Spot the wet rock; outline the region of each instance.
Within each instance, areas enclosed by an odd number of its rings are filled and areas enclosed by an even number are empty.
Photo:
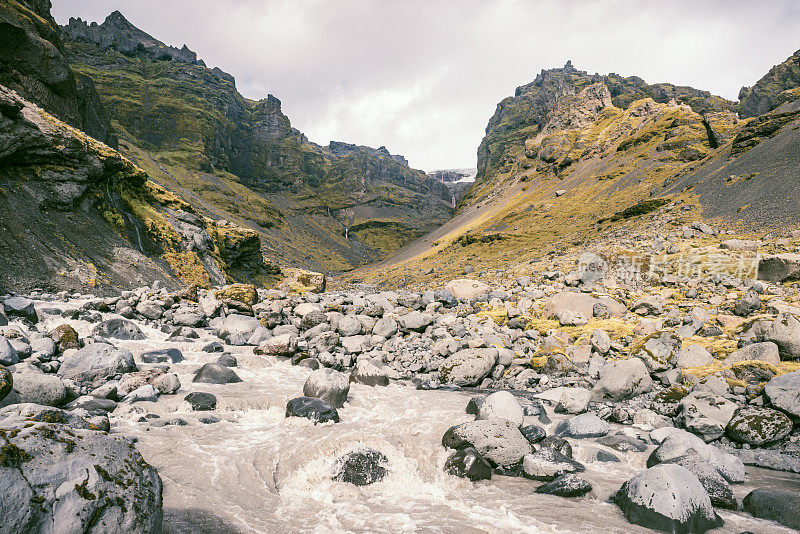
[[[218,336],[224,339],[234,335],[242,335],[248,337],[253,334],[259,326],[261,326],[260,322],[257,318],[245,315],[237,314],[231,314],[226,317],[220,326]]]
[[[726,434],[734,441],[755,446],[760,446],[781,440],[790,434],[793,426],[791,419],[781,412],[770,408],[754,406],[742,407],[736,411],[726,427]]]
[[[342,373],[328,368],[322,368],[312,372],[307,379],[303,388],[303,394],[307,397],[313,397],[322,399],[336,408],[342,407],[347,399],[349,392],[350,386],[348,377]]]
[[[668,463],[674,463],[680,465],[688,470],[696,476],[708,494],[713,506],[729,509],[736,510],[738,505],[732,489],[729,483],[720,475],[718,471],[705,461],[694,451],[690,450],[688,454],[684,456],[670,460]]]
[[[700,392],[694,391],[680,401],[680,408],[677,420],[689,431],[699,436],[707,442],[718,438],[723,435],[728,424],[737,408],[736,404],[712,392]]]
[[[645,452],[647,449],[647,445],[643,440],[625,435],[625,434],[618,433],[616,434],[610,434],[602,437],[597,440],[597,443],[621,452],[627,452],[631,451],[638,452]]]
[[[677,414],[680,407],[681,400],[689,394],[688,390],[682,386],[672,386],[657,393],[654,397],[650,407],[655,412],[662,415],[672,417]]]
[[[800,493],[779,489],[771,489],[759,488],[752,491],[744,498],[743,503],[745,511],[758,518],[770,520],[794,529],[800,530],[800,516],[797,512],[800,508]]]
[[[551,449],[569,458],[573,458],[573,453],[571,445],[566,439],[555,436],[548,436],[538,443],[539,449]]]
[[[214,363],[207,363],[202,366],[195,374],[192,381],[196,383],[225,384],[242,382],[241,378],[231,369]]]
[[[774,407],[794,417],[800,417],[800,395],[797,394],[800,389],[800,371],[795,371],[783,375],[772,378],[764,387],[764,393]]]
[[[592,391],[593,396],[599,399],[618,401],[633,397],[652,390],[653,384],[646,366],[640,358],[632,358],[625,360],[612,361],[606,364],[600,369],[600,377]]]
[[[335,423],[339,423],[339,416],[336,408],[327,402],[321,399],[312,397],[299,397],[288,401],[285,413],[285,417],[303,417],[311,420],[317,423],[323,423],[331,421]]]
[[[387,386],[389,383],[389,377],[384,371],[368,361],[368,360],[363,359],[358,360],[354,369],[350,377],[351,381],[370,386]]]
[[[585,471],[585,467],[578,462],[553,449],[547,448],[541,448],[540,450],[524,456],[523,461],[523,476],[535,480],[546,481],[550,481],[561,475]]]
[[[216,396],[210,393],[204,392],[191,392],[184,397],[184,400],[189,403],[193,411],[212,411],[216,409],[217,403]]]
[[[486,400],[486,396],[477,396],[471,398],[468,402],[465,411],[468,414],[476,415],[477,416],[481,408]]]
[[[4,488],[0,506],[4,532],[41,532],[50,530],[42,526],[57,526],[53,532],[124,532],[134,534],[150,534],[161,531],[161,481],[155,469],[148,465],[128,439],[91,429],[85,420],[68,412],[52,408],[44,412],[37,405],[24,404],[6,407],[0,410],[4,431],[3,461],[0,465],[0,487]]]
[[[26,297],[17,296],[8,298],[3,302],[5,314],[9,317],[18,317],[34,324],[40,322],[34,306],[34,302]]]
[[[368,485],[381,480],[388,474],[388,460],[384,454],[376,450],[370,449],[352,452],[342,457],[337,460],[337,473],[333,480],[351,483],[358,486]]]
[[[497,418],[507,420],[519,427],[523,421],[523,411],[513,394],[506,391],[498,391],[487,396],[485,400],[478,409],[476,419],[480,420]]]
[[[579,439],[584,438],[593,438],[605,436],[610,430],[609,424],[596,415],[586,413],[560,422],[556,427],[555,434],[562,437],[570,437]]]
[[[160,396],[160,392],[151,384],[146,384],[128,393],[122,400],[122,402],[131,403],[143,401],[153,402],[157,401],[158,397]]]
[[[454,426],[447,430],[442,439],[442,445],[447,448],[460,450],[469,447],[473,447],[477,450],[494,466],[510,466],[519,462],[525,454],[530,453],[530,444],[515,425],[509,421],[501,419],[489,419],[469,422]]]
[[[286,333],[288,334],[277,335],[261,343],[254,352],[257,354],[262,354],[274,356],[287,357],[292,356],[297,350],[297,338],[294,334]]]
[[[92,335],[106,338],[110,338],[124,340],[144,340],[145,336],[136,324],[125,319],[119,318],[115,318],[103,321],[95,326],[92,331]]]
[[[573,474],[565,474],[557,477],[552,481],[536,488],[536,493],[548,494],[563,497],[580,497],[587,494],[592,490],[592,486],[589,482],[578,476]]]
[[[220,352],[224,352],[225,348],[221,342],[215,341],[206,345],[202,348],[202,352],[211,353]]]
[[[484,457],[473,447],[467,447],[464,449],[455,451],[447,460],[444,467],[446,473],[475,481],[480,480],[487,480],[491,478],[492,472],[492,467]]]
[[[528,425],[520,427],[520,431],[523,435],[528,441],[532,445],[538,443],[547,437],[547,434],[545,429],[539,426],[533,425]]]
[[[13,389],[0,402],[0,406],[5,406],[13,404],[28,403],[50,406],[61,406],[67,399],[67,390],[62,380],[55,375],[31,372],[18,373],[13,376]]]
[[[439,370],[440,381],[444,384],[463,386],[472,386],[477,385],[490,373],[498,358],[498,351],[495,347],[486,349],[464,349],[449,357],[441,363]]]
[[[144,363],[152,364],[155,363],[178,363],[184,360],[182,353],[178,348],[166,348],[164,349],[159,349],[145,352],[140,355],[140,360]]]
[[[116,348],[106,343],[94,343],[86,346],[63,360],[57,374],[60,378],[73,380],[80,385],[92,388],[96,387],[120,374],[136,371],[133,355],[130,351]]]
[[[702,533],[708,530],[722,526],[723,521],[714,511],[708,495],[698,479],[685,468],[674,464],[667,464],[653,467],[635,476],[625,483],[612,497],[613,502],[619,506],[629,522],[662,531],[674,533]]]
[[[181,383],[176,373],[166,373],[153,380],[152,385],[162,394],[168,395],[176,393],[181,387]]]

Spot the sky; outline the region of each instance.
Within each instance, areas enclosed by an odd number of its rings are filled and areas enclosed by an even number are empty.
[[[568,59],[581,71],[640,76],[649,83],[666,82],[704,89],[736,101],[740,87],[753,84],[773,66],[800,49],[800,3],[796,0],[561,0],[545,1],[497,0],[52,0],[54,18],[63,25],[72,16],[101,23],[115,8],[139,28],[166,43],[180,47],[184,43],[211,67],[217,66],[235,76],[238,90],[247,98],[260,99],[270,93],[279,98],[290,121],[311,140],[324,145],[333,140],[386,148],[407,157],[412,167],[428,170],[475,167],[477,149],[488,121],[502,99],[513,94],[516,87],[532,81],[541,69],[563,66]]]

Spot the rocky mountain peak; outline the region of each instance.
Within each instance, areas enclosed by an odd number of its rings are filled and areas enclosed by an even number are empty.
[[[759,116],[775,109],[783,104],[800,99],[800,49],[785,61],[772,67],[769,72],[752,87],[743,87],[739,94],[739,115],[743,118]]]

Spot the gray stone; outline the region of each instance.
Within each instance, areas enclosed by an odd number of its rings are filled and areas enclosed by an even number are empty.
[[[578,476],[573,474],[565,474],[559,476],[552,481],[536,488],[536,493],[548,494],[567,498],[574,497],[580,497],[587,494],[592,490],[592,486],[589,482]]]
[[[308,397],[320,398],[336,408],[342,407],[347,399],[350,387],[348,377],[342,373],[328,368],[322,368],[312,372],[308,377],[303,388],[303,394]]]
[[[444,471],[449,474],[469,479],[473,481],[490,479],[492,474],[492,468],[488,461],[473,447],[468,447],[464,449],[455,451],[447,460],[444,467]]]
[[[758,267],[758,279],[778,283],[796,280],[800,278],[800,254],[785,253],[769,256],[765,256],[761,257]]]
[[[653,384],[646,366],[640,358],[631,358],[626,360],[611,361],[605,364],[599,371],[599,379],[592,391],[593,396],[599,399],[618,401],[626,399],[651,391]]]
[[[301,417],[309,419],[317,423],[333,422],[338,423],[340,419],[337,410],[329,403],[322,399],[314,397],[299,397],[288,401],[284,417]]]
[[[543,481],[550,481],[561,475],[585,471],[585,466],[559,451],[553,448],[543,447],[536,451],[530,454],[526,454],[523,459],[523,475],[527,478]]]
[[[770,408],[754,406],[748,406],[736,410],[726,427],[726,433],[731,440],[741,443],[745,443],[754,446],[760,446],[782,440],[791,433],[793,427],[791,419],[782,412]]]
[[[696,344],[693,344],[680,350],[677,357],[676,363],[677,367],[682,368],[698,367],[710,364],[714,362],[713,356],[704,348]]]
[[[800,371],[796,371],[772,378],[764,387],[764,393],[774,407],[794,417],[800,417]]]
[[[651,432],[651,437],[655,437],[659,432],[664,436],[660,438],[660,445],[652,452],[647,461],[647,466],[650,467],[685,455],[691,450],[697,452],[699,456],[713,467],[728,481],[732,483],[741,483],[745,481],[745,471],[743,462],[733,455],[725,452],[714,446],[706,443],[698,437],[684,430],[675,428],[663,428]]]
[[[136,371],[133,355],[130,351],[116,348],[106,343],[94,343],[86,346],[63,360],[57,374],[60,378],[73,380],[80,385],[92,388],[96,387],[120,374]]]
[[[350,378],[351,381],[370,386],[387,386],[389,383],[389,377],[386,372],[376,366],[364,358],[358,360]]]
[[[668,463],[674,463],[684,467],[696,476],[708,494],[713,506],[729,509],[736,510],[738,505],[732,489],[730,485],[713,466],[704,460],[694,451],[690,450],[687,455],[670,460]]]
[[[215,363],[207,363],[202,366],[195,374],[192,381],[196,383],[226,384],[231,383],[237,383],[242,382],[241,378],[231,369]]]
[[[0,402],[0,406],[5,406],[13,404],[28,403],[50,406],[61,406],[67,400],[67,390],[62,380],[56,376],[49,374],[26,372],[13,375],[13,390]]]
[[[665,371],[675,366],[677,360],[677,356],[681,348],[682,344],[681,338],[673,332],[665,331],[660,331],[648,336],[639,344],[631,349],[632,356],[640,358],[647,366],[651,372]]]
[[[33,301],[25,297],[18,296],[8,298],[3,302],[5,314],[9,317],[18,317],[26,320],[33,324],[39,323],[39,319]]]
[[[136,324],[125,319],[119,318],[115,318],[103,321],[95,326],[92,331],[92,335],[106,338],[110,338],[124,340],[142,340],[146,337]]]
[[[476,419],[481,420],[494,418],[507,420],[518,426],[522,425],[524,415],[522,409],[513,394],[506,391],[498,391],[487,396],[478,409]]]
[[[798,512],[800,508],[800,496],[797,492],[780,489],[757,488],[752,491],[744,498],[743,503],[745,511],[758,518],[774,521],[785,526],[800,531],[800,516]]]
[[[498,351],[495,347],[485,349],[464,349],[455,353],[442,362],[439,369],[439,377],[441,383],[460,386],[471,386],[478,385],[491,371],[497,361]]]
[[[800,358],[800,321],[790,313],[786,312],[782,312],[766,327],[761,340],[773,342],[778,346],[780,355],[782,359],[796,359]]]
[[[10,342],[6,337],[0,335],[0,365],[8,366],[17,364],[19,361],[19,355]]]
[[[554,433],[558,436],[576,438],[593,438],[605,436],[610,430],[609,424],[596,415],[587,413],[559,422]]]
[[[680,410],[676,420],[687,430],[699,436],[706,442],[714,440],[722,436],[737,407],[735,403],[711,392],[694,391],[680,401]]]
[[[432,314],[415,311],[409,313],[399,317],[399,323],[403,330],[408,331],[423,331],[432,323],[434,318]]]
[[[772,342],[761,342],[748,345],[731,353],[722,363],[728,365],[738,362],[748,360],[760,360],[775,365],[780,364],[780,356],[778,346]]]
[[[684,467],[674,464],[666,464],[656,466],[636,475],[628,481],[612,496],[612,500],[617,504],[631,523],[666,532],[681,533],[702,533],[708,530],[722,526],[723,520],[714,512],[709,496],[696,476]]]
[[[512,422],[502,419],[488,419],[469,422],[454,426],[447,430],[442,439],[442,445],[448,448],[460,450],[469,447],[473,447],[490,462],[496,466],[510,466],[518,463],[530,450],[529,442]]]
[[[390,317],[385,317],[378,320],[373,328],[373,334],[383,337],[388,339],[393,336],[397,333],[399,327],[397,321]]]
[[[257,318],[249,316],[237,314],[231,314],[226,317],[220,326],[218,335],[223,339],[233,335],[242,335],[249,338],[261,324]]]

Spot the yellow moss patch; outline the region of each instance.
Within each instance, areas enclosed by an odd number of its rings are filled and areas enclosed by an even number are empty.
[[[508,310],[502,306],[490,307],[492,306],[487,306],[475,315],[480,319],[486,319],[491,318],[496,325],[503,326],[508,322]]]
[[[256,288],[251,284],[236,283],[227,286],[215,292],[216,297],[221,300],[233,300],[252,305],[256,303],[258,299]]]
[[[198,256],[195,252],[167,252],[162,255],[169,265],[174,274],[186,284],[194,284],[199,287],[208,288],[210,285],[210,278]]]

